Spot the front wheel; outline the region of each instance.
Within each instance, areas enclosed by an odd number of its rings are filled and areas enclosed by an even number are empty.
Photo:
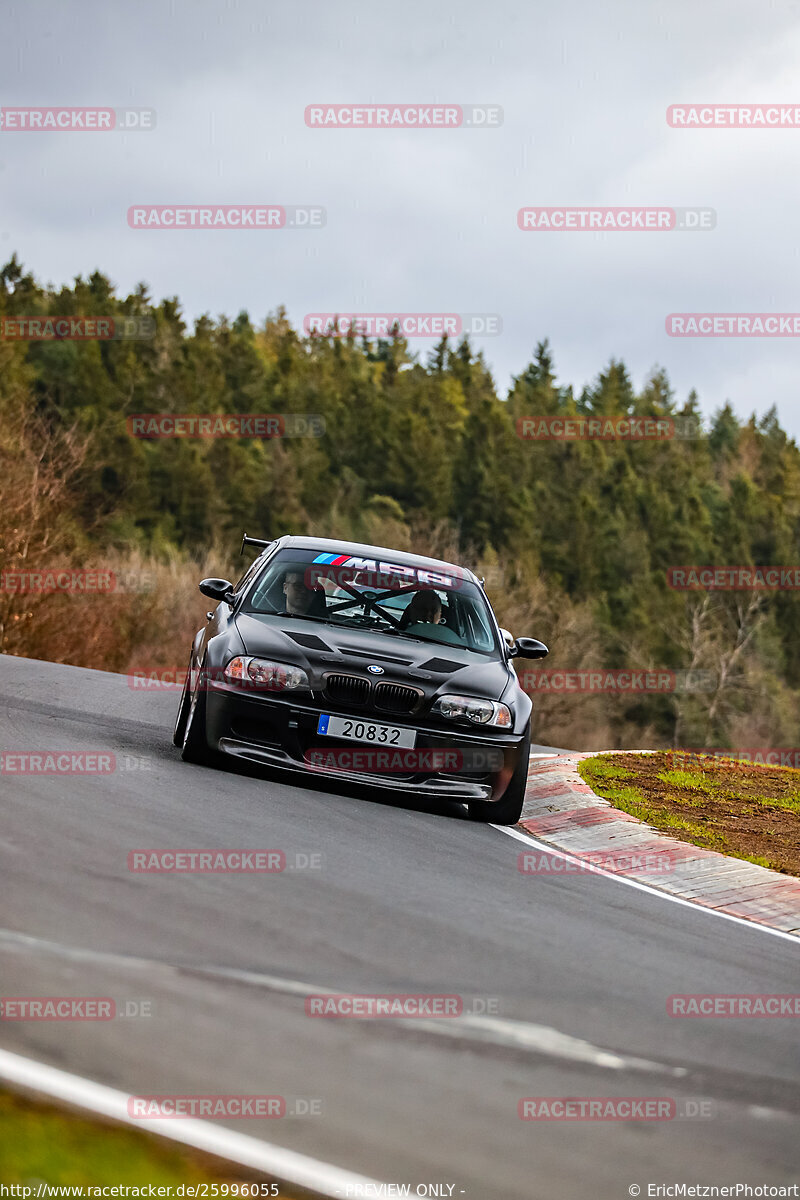
[[[468,811],[470,820],[501,825],[514,825],[519,821],[525,796],[529,763],[531,738],[529,729],[520,746],[520,757],[511,779],[501,800],[496,802],[486,801],[469,802]]]
[[[210,765],[213,757],[207,741],[206,730],[206,697],[207,677],[204,663],[198,670],[196,687],[189,697],[188,693],[189,683],[187,678],[187,695],[189,702],[181,751],[181,760],[199,765]]]

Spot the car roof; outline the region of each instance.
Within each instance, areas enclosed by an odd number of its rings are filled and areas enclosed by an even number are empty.
[[[354,557],[394,562],[401,565],[427,569],[445,569],[456,572],[470,580],[479,583],[477,576],[468,568],[447,561],[400,551],[387,547],[341,540],[297,535],[286,535],[278,539],[283,548],[315,550],[321,553],[347,554]]]

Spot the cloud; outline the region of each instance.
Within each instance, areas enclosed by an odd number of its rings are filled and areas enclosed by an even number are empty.
[[[478,340],[501,388],[523,369],[538,339],[550,336],[560,380],[582,386],[614,356],[623,357],[639,383],[655,362],[665,366],[680,397],[696,386],[707,410],[729,399],[743,416],[776,402],[785,427],[799,434],[797,344],[791,339],[668,339],[663,318],[671,311],[799,311],[794,233],[799,200],[795,166],[800,130],[683,132],[666,126],[666,107],[676,102],[795,101],[799,41],[793,14],[729,0],[649,6],[615,0],[599,9],[588,0],[550,7],[479,3],[327,6],[147,0],[132,7],[42,0],[7,5],[0,19],[5,104],[125,104],[157,108],[154,133],[0,135],[3,192],[0,253],[16,250],[37,276],[60,283],[99,267],[125,291],[145,279],[155,296],[178,294],[188,317],[247,309],[257,320],[283,302],[297,325],[311,311],[498,312],[504,320],[503,336]],[[710,233],[520,233],[515,222],[519,206],[644,204],[713,206],[718,226]],[[505,110],[502,128],[491,130],[311,130],[302,121],[306,104],[325,101],[498,103]],[[320,231],[133,231],[126,226],[127,208],[138,203],[266,203],[323,205],[328,224]]]

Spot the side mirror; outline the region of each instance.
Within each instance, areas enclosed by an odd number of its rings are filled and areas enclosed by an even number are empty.
[[[224,579],[218,578],[206,578],[201,581],[199,585],[199,589],[202,594],[207,597],[221,602],[225,602],[229,603],[233,596],[233,587],[232,583]]]
[[[543,643],[537,639],[526,637],[521,637],[516,639],[513,649],[513,656],[531,659],[541,659],[547,656],[549,652],[548,647]]]

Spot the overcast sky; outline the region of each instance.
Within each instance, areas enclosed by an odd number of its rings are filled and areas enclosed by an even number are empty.
[[[800,102],[800,3],[733,0],[533,3],[431,0],[276,3],[272,0],[135,0],[6,0],[0,7],[0,95],[3,106],[131,105],[157,110],[153,133],[0,133],[0,258],[16,252],[41,281],[60,284],[99,268],[125,293],[143,279],[156,299],[177,294],[188,318],[247,310],[255,322],[283,303],[297,325],[307,312],[488,312],[502,315],[503,334],[479,340],[502,395],[544,336],[551,340],[559,381],[582,387],[613,357],[624,359],[638,387],[655,364],[665,367],[680,400],[695,386],[707,413],[728,399],[743,416],[777,403],[783,425],[800,436],[800,338],[669,338],[663,323],[669,312],[800,312],[797,247],[800,240],[800,130],[672,130],[665,121],[668,104]],[[520,232],[515,216],[522,205],[634,205],[712,206],[718,225],[712,232]],[[321,102],[495,103],[503,107],[503,125],[492,129],[310,129],[303,123],[306,105]],[[133,204],[245,204],[310,204],[325,207],[328,223],[318,230],[133,230],[126,223]]]

